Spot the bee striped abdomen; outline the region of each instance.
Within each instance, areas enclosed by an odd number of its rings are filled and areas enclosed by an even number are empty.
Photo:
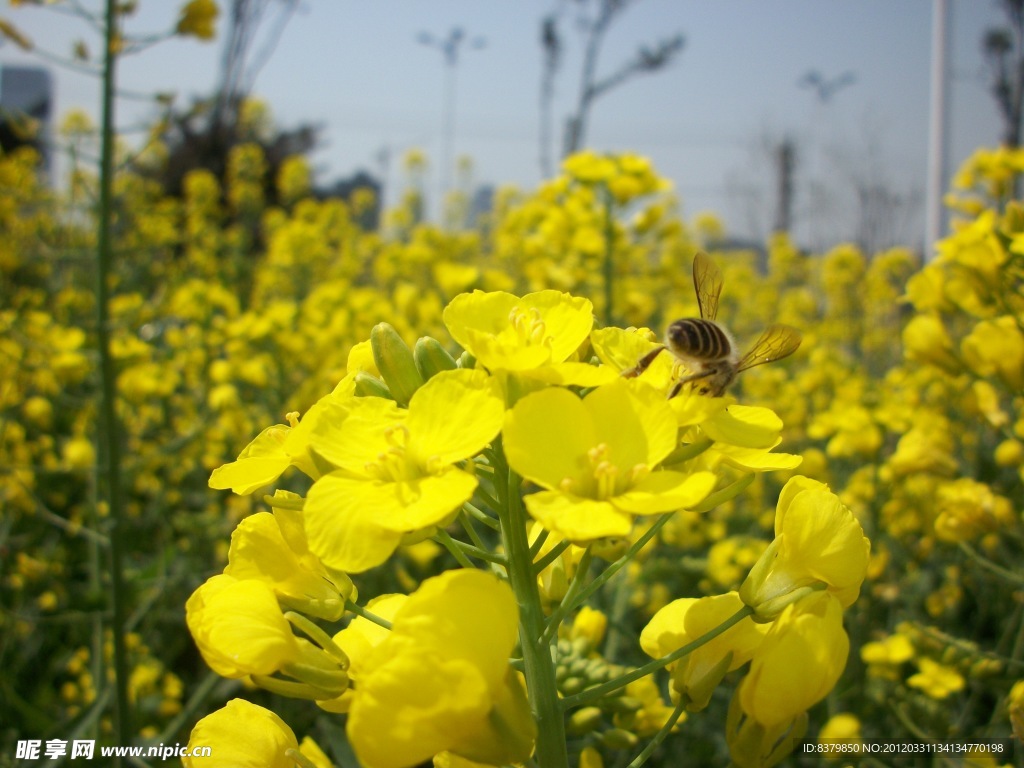
[[[702,361],[713,361],[729,358],[732,354],[732,343],[726,332],[715,322],[700,318],[689,318],[675,321],[667,329],[667,344],[671,351],[679,356]]]

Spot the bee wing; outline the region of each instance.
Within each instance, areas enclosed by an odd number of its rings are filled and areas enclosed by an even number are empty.
[[[737,372],[759,365],[775,361],[786,357],[796,351],[802,340],[802,335],[798,330],[790,326],[782,324],[771,324],[762,334],[754,345],[738,363]]]
[[[720,295],[723,283],[721,273],[716,264],[704,252],[697,252],[694,257],[693,266],[693,281],[701,318],[714,321],[717,314]]]

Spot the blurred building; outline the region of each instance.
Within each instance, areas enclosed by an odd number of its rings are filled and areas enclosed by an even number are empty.
[[[42,172],[49,178],[51,163],[49,140],[52,116],[53,88],[51,75],[46,69],[30,66],[0,65],[0,147],[5,153],[22,146],[31,146],[40,154]]]

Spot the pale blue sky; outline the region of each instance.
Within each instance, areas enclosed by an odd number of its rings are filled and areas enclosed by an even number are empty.
[[[755,235],[771,222],[771,168],[762,144],[789,134],[798,142],[797,230],[807,240],[833,233],[832,240],[852,234],[847,205],[851,175],[881,182],[902,193],[925,194],[932,0],[640,0],[611,27],[598,69],[605,74],[640,45],[683,32],[687,45],[671,69],[633,81],[602,98],[593,110],[588,144],[602,150],[633,150],[649,156],[661,173],[674,181],[687,216],[704,209],[719,212],[736,235]],[[529,189],[539,181],[538,100],[541,60],[538,36],[540,18],[559,6],[555,0],[303,0],[254,90],[269,102],[279,123],[289,127],[308,121],[324,125],[323,146],[313,157],[322,181],[364,169],[377,173],[379,150],[423,147],[436,162],[441,154],[443,68],[441,53],[415,42],[421,30],[443,38],[455,24],[486,40],[486,48],[464,52],[458,72],[456,153],[472,156],[480,183],[514,183]],[[976,146],[996,144],[1001,125],[984,76],[979,44],[983,30],[1001,21],[995,0],[951,0],[950,168],[955,168]],[[219,58],[218,45],[175,39],[124,62],[119,79],[124,87],[143,91],[176,90],[184,97],[206,93],[215,79]],[[81,26],[39,9],[7,9],[4,14],[39,44],[64,53]],[[566,56],[557,85],[557,133],[577,94],[581,43],[565,15]],[[56,73],[58,112],[80,106],[95,112],[96,87],[82,76]],[[831,77],[853,70],[858,80],[824,104],[796,83],[811,68]],[[130,30],[151,31],[171,27],[180,2],[144,0]],[[907,241],[920,240],[923,204],[905,224]],[[138,123],[146,114],[138,104],[121,104],[121,121]],[[24,63],[31,60],[8,44],[0,48],[0,63]],[[392,163],[389,182],[398,183],[397,163]]]

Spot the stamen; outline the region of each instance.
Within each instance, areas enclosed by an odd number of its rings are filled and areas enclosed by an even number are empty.
[[[650,474],[651,470],[650,466],[644,463],[640,463],[633,466],[627,474],[629,485],[632,485]]]
[[[405,450],[399,447],[394,447],[378,454],[376,460],[363,465],[367,474],[378,480],[396,482],[405,479],[408,473],[408,469]]]
[[[509,313],[509,320],[519,337],[528,345],[538,345],[550,348],[553,346],[553,340],[547,331],[543,317],[539,309],[535,308],[524,309],[520,307],[514,307]]]
[[[616,487],[616,483],[619,473],[618,468],[614,465],[607,461],[601,461],[594,469],[594,477],[596,481],[596,491],[598,499],[606,499],[615,495]]]
[[[399,449],[403,449],[407,446],[409,433],[407,427],[403,424],[397,424],[386,428],[384,434],[385,438],[389,445]]]

